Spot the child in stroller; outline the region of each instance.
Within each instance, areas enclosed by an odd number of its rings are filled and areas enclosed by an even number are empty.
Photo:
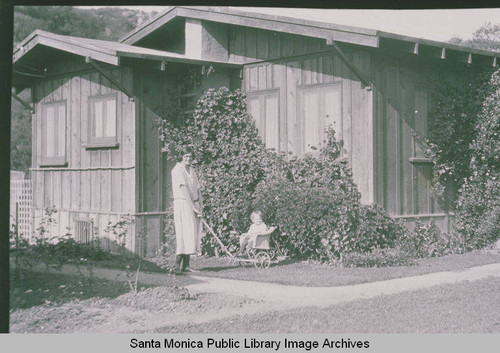
[[[263,222],[262,217],[262,212],[258,210],[251,212],[250,218],[253,224],[249,228],[248,232],[241,234],[240,239],[240,249],[237,256],[243,256],[248,253],[249,250],[255,247],[255,243],[256,239],[259,235],[267,235],[272,233],[277,227],[269,227]]]

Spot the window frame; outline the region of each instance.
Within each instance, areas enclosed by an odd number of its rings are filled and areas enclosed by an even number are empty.
[[[414,133],[412,136],[412,147],[411,156],[408,161],[413,164],[431,164],[433,163],[431,159],[425,156],[424,152],[429,146],[417,136],[420,135],[427,139],[429,135],[429,116],[431,101],[431,92],[424,87],[418,85],[414,87],[413,96],[414,128]],[[421,113],[417,108],[417,95],[425,95],[425,99],[420,101],[425,102],[425,112]],[[419,127],[423,129],[423,131],[419,131]],[[425,119],[421,118],[425,115]]]
[[[115,148],[119,147],[118,138],[118,97],[117,93],[112,93],[101,95],[88,97],[88,125],[87,140],[84,146],[87,149],[110,148]],[[92,134],[95,123],[95,118],[92,107],[95,102],[112,100],[113,98],[115,105],[115,109],[114,136],[97,137],[93,137]]]
[[[41,150],[40,167],[65,167],[68,165],[67,158],[67,118],[68,114],[67,103],[67,99],[64,99],[56,101],[42,103],[41,126]],[[47,130],[47,109],[52,106],[64,107],[64,134],[61,136],[64,136],[64,156],[47,156],[47,138],[46,134]],[[60,133],[59,126],[60,118],[55,121],[56,126],[55,131],[58,133],[53,136],[59,141]]]
[[[256,121],[255,117],[253,116],[254,121],[259,132],[259,136],[261,137],[262,141],[267,148],[271,148],[280,153],[281,148],[280,144],[281,138],[281,133],[280,119],[281,121],[280,112],[280,88],[274,88],[270,89],[246,92],[247,100],[247,110],[250,114],[249,107],[249,99],[259,99],[259,121]],[[276,98],[276,120],[277,118],[276,134],[277,134],[276,138],[277,146],[268,146],[268,138],[267,134],[268,130],[267,122],[268,124],[268,118],[266,115],[267,99],[268,97]]]
[[[327,126],[326,121],[322,121],[323,128],[321,133],[322,137],[320,141],[317,142],[317,144],[312,146],[316,147],[316,150],[308,149],[308,145],[306,143],[306,132],[305,127],[306,123],[305,118],[305,114],[303,114],[304,106],[304,94],[308,91],[319,90],[320,92],[318,99],[324,98],[325,93],[323,89],[331,88],[337,90],[340,96],[340,107],[339,126],[335,126],[337,143],[341,141],[343,136],[342,130],[343,126],[343,93],[342,81],[333,81],[331,82],[319,83],[303,85],[297,85],[296,89],[297,91],[296,98],[297,96],[297,122],[298,126],[296,138],[298,143],[298,155],[302,155],[307,153],[312,154],[318,154],[321,147],[322,140],[325,138],[324,130]],[[324,107],[320,106],[322,112]]]

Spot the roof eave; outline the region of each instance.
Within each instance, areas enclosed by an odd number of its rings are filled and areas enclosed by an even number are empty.
[[[159,54],[150,54],[134,53],[117,51],[117,55],[121,58],[141,59],[148,60],[153,60],[161,62],[172,62],[190,64],[205,65],[221,65],[232,68],[241,68],[244,64],[230,63],[226,61],[202,60],[204,59],[191,58],[179,55],[180,56],[170,56],[172,55],[157,53]]]
[[[446,50],[450,50],[478,55],[494,57],[500,57],[500,52],[489,50],[468,47],[449,43],[426,39],[413,37],[386,32],[382,31],[378,31],[378,37],[381,38],[391,39],[410,43],[419,45],[423,45],[431,47],[442,48]]]
[[[152,32],[173,18],[177,16],[177,7],[173,6],[168,8],[164,11],[152,19],[139,26],[127,34],[118,41],[121,43],[128,44],[132,44],[143,38],[143,37]]]
[[[176,17],[184,17],[222,23],[229,23],[242,26],[292,34],[321,38],[327,40],[331,38],[335,40],[344,42],[372,47],[376,47],[378,43],[377,35],[375,30],[366,29],[343,26],[279,16],[275,16],[239,11],[231,10],[224,8],[196,7],[176,7],[170,9],[126,36],[120,42],[132,45],[140,40]]]
[[[37,46],[44,46],[60,50],[84,57],[90,57],[95,60],[110,64],[115,66],[119,66],[119,59],[115,52],[111,50],[107,50],[89,45],[80,45],[72,41],[64,41],[57,37],[58,36],[51,35],[47,32],[40,31],[36,31],[21,43],[13,54],[13,65],[17,62]]]

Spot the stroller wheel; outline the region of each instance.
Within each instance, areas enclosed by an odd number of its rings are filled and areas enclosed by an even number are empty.
[[[271,262],[271,260],[269,255],[267,252],[261,251],[263,252],[260,252],[255,255],[255,259],[254,263],[255,267],[260,268],[268,268]]]

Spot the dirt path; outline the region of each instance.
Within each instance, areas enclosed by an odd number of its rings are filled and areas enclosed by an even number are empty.
[[[223,293],[229,295],[239,296],[284,307],[319,306],[328,306],[353,300],[371,298],[381,295],[387,295],[445,284],[451,284],[463,281],[473,281],[487,278],[491,276],[500,278],[500,263],[486,265],[474,267],[459,271],[448,271],[354,285],[335,287],[304,287],[257,282],[189,275],[175,277],[169,274],[141,272],[139,276],[139,282],[148,285],[160,286],[171,284],[175,281],[194,293]],[[94,268],[93,272],[96,277],[116,281],[127,281],[125,272],[118,270],[99,268]],[[56,273],[73,274],[80,274],[76,266],[64,265],[61,270],[50,270]],[[40,267],[34,270],[46,272],[46,267]],[[81,268],[81,274],[88,276],[89,272]]]
[[[387,295],[445,284],[451,284],[463,281],[473,281],[487,278],[491,276],[500,278],[500,264],[496,263],[467,269],[462,271],[454,272],[449,271],[362,284],[337,287],[301,287],[264,283],[192,276],[183,280],[183,285],[191,291],[198,292],[220,292],[240,296],[244,296],[271,304],[276,308],[293,308],[305,306],[317,306],[324,307],[355,300],[371,298],[381,295]]]
[[[174,281],[185,287],[192,293],[220,293],[236,297],[245,298],[257,305],[247,305],[229,314],[242,314],[248,312],[271,310],[279,310],[310,306],[324,307],[361,299],[367,299],[382,295],[387,295],[445,284],[451,284],[463,281],[473,281],[487,278],[491,276],[500,278],[500,263],[492,264],[474,267],[459,271],[449,271],[354,285],[335,287],[302,287],[267,283],[246,281],[189,275],[176,277],[168,274],[154,273],[140,273],[139,281],[144,284],[158,286],[171,285]],[[112,280],[125,282],[127,278],[125,272],[111,269],[96,268],[92,270],[96,277]],[[75,266],[66,265],[57,273],[76,274],[80,273]],[[88,272],[82,269],[82,274],[88,276]],[[39,267],[39,271],[46,271],[45,267]],[[189,322],[194,322],[192,317]]]

